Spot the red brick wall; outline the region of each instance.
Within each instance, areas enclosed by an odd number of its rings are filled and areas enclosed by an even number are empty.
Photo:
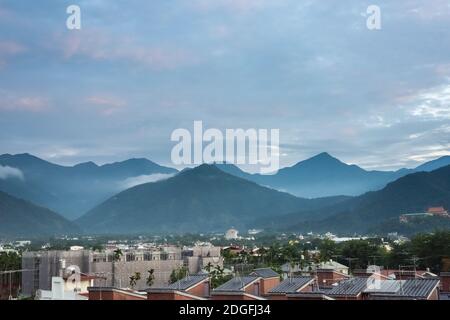
[[[209,282],[204,282],[200,283],[194,287],[186,291],[187,293],[200,297],[208,297],[207,293],[206,295],[205,292],[205,286],[208,285],[209,287]]]
[[[89,294],[89,300],[145,300],[145,296],[144,298],[140,298],[135,296],[124,293],[108,290],[106,291],[90,291]]]
[[[326,272],[328,271],[324,272],[318,272],[317,274],[318,282],[319,286],[330,285],[341,280],[346,279],[348,278],[344,275],[332,271]]]
[[[441,291],[444,292],[450,292],[450,276],[441,276]]]
[[[270,300],[288,300],[287,296],[286,295],[286,294],[273,295],[273,294],[271,295],[267,295],[266,298]]]
[[[230,300],[228,301],[237,300],[256,300],[252,298],[247,296],[241,295],[213,295],[212,298],[212,300]]]
[[[432,293],[428,299],[429,300],[439,300],[438,288],[436,288]]]
[[[175,292],[167,292],[163,293],[148,293],[147,295],[147,299],[150,300],[154,301],[161,300],[194,300],[194,299],[187,296],[182,295]]]
[[[363,300],[363,297],[361,293],[360,295],[356,296],[339,296],[333,297],[335,296],[331,297],[334,298],[336,300]]]
[[[259,286],[259,294],[261,294],[261,286],[260,281],[257,281],[253,283],[246,288],[245,287],[245,292],[252,295],[257,295],[256,290],[256,286]]]
[[[312,284],[308,284],[308,285],[301,289],[299,292],[309,292],[313,291],[313,286]]]
[[[275,277],[277,278],[263,279],[261,280],[260,291],[260,295],[267,295],[269,291],[280,283],[280,281],[279,277]]]

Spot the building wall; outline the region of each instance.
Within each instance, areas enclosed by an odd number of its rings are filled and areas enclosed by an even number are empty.
[[[145,296],[141,297],[137,297],[133,295],[127,294],[123,292],[114,291],[110,289],[109,290],[105,289],[105,291],[90,291],[89,294],[89,300],[145,300]]]
[[[277,278],[262,279],[261,282],[260,295],[267,295],[269,291],[280,283],[280,281],[279,277],[275,277]]]
[[[271,295],[267,295],[266,298],[270,300],[288,300],[288,298],[286,294],[269,294]]]
[[[329,271],[330,272],[326,271],[317,272],[318,285],[321,286],[327,286],[332,285],[332,284],[348,278],[344,275],[331,270]]]
[[[29,252],[24,252],[22,256],[22,269],[33,270],[22,272],[22,291],[24,295],[29,296],[34,295],[37,289],[47,290],[51,290],[51,278],[54,276],[59,276],[62,265],[61,260],[65,260],[65,266],[68,267],[72,265],[75,265],[79,267],[81,272],[85,273],[89,272],[89,256],[90,252],[87,250],[80,250],[76,251],[51,251]]]
[[[230,301],[235,300],[256,300],[252,298],[244,295],[238,294],[234,295],[214,295],[212,296],[212,300],[226,300]]]
[[[121,261],[115,262],[115,284],[112,283],[112,262],[100,262],[92,263],[91,266],[90,273],[97,274],[101,274],[105,276],[106,280],[96,280],[94,285],[99,286],[129,287],[129,277],[133,275],[136,271],[141,273],[141,280],[137,281],[135,288],[137,290],[142,290],[148,288],[146,281],[148,274],[148,270],[154,269],[154,275],[155,277],[153,285],[158,286],[167,285],[170,279],[170,275],[174,269],[182,268],[183,264],[183,260],[154,260],[152,261]]]
[[[9,298],[10,292],[12,297],[17,297],[18,290],[20,285],[20,274],[18,273],[14,273],[16,274],[11,274],[11,278],[9,274],[1,275],[0,276],[0,300],[8,300]]]
[[[210,289],[210,285],[209,281],[205,281],[205,282],[200,283],[194,287],[186,291],[188,293],[199,297],[203,297],[205,298],[209,297]]]
[[[182,295],[178,294],[175,292],[169,292],[165,293],[150,293],[147,295],[147,299],[150,300],[156,301],[161,300],[193,300],[192,298]]]
[[[245,288],[245,292],[249,294],[257,296],[261,295],[261,282],[259,281],[257,281],[253,283],[252,284]]]
[[[431,294],[428,298],[428,300],[439,300],[439,290],[437,287]]]
[[[444,292],[450,292],[450,275],[441,275],[441,291]]]

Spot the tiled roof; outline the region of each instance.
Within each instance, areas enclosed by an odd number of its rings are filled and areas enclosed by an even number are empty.
[[[420,299],[427,298],[433,290],[439,283],[439,279],[418,279],[396,280],[382,280],[377,283],[380,287],[378,288],[372,288],[367,278],[356,277],[356,278],[349,279],[341,282],[336,286],[330,289],[326,294],[332,296],[355,296],[362,292],[367,293],[374,297],[395,297],[399,298],[404,297],[410,297]]]
[[[317,268],[320,269],[348,269],[348,267],[335,261],[325,261],[327,262],[323,262],[319,264],[318,264]]]
[[[398,294],[405,296],[415,297],[420,298],[426,298],[439,283],[439,279],[409,279],[411,280],[406,280],[405,285],[401,289]]]
[[[253,269],[255,270],[250,274],[253,275],[258,276],[266,279],[268,278],[279,277],[280,275],[276,272],[270,268],[261,268],[257,269]]]
[[[202,274],[198,274],[194,275],[190,275],[178,281],[167,286],[161,287],[153,287],[147,290],[147,291],[152,292],[150,291],[179,290],[181,291],[186,290],[199,283],[204,281],[204,280],[208,279],[208,275]]]
[[[326,294],[332,296],[356,296],[366,289],[367,285],[367,281],[368,279],[366,277],[362,278],[357,277],[359,278],[353,278],[341,281],[338,285],[334,286],[329,290],[328,290]]]
[[[284,280],[278,285],[270,290],[269,293],[294,293],[309,283],[315,280],[314,279],[313,277],[303,276],[305,277],[292,277]]]
[[[364,290],[365,293],[389,293],[394,294],[400,291],[401,287],[405,284],[406,280],[383,280],[379,281],[375,280],[374,285],[369,287]]]
[[[236,277],[232,279],[213,290],[213,292],[217,292],[224,291],[230,292],[243,291],[246,286],[250,284],[256,280],[260,278],[261,277],[255,276],[245,276],[243,277]]]

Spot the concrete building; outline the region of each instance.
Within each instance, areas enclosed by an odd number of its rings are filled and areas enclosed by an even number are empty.
[[[185,267],[193,274],[199,272],[208,265],[214,267],[218,265],[223,266],[223,259],[220,255],[220,248],[209,246],[196,247],[183,251],[178,247],[169,246],[143,250],[124,250],[119,259],[114,261],[114,250],[107,250],[103,252],[96,252],[80,249],[68,251],[52,251],[24,252],[22,258],[22,268],[29,270],[22,273],[22,291],[25,296],[33,296],[38,289],[51,290],[52,276],[62,276],[62,271],[71,266],[78,266],[80,272],[87,275],[96,276],[94,280],[94,286],[121,288],[129,287],[130,277],[139,271],[141,278],[137,282],[133,289],[143,290],[148,288],[147,279],[150,270],[153,270],[154,279],[152,284],[162,286],[168,284],[172,271]]]
[[[76,251],[52,251],[24,252],[22,255],[22,269],[29,270],[22,272],[22,294],[26,296],[31,296],[35,295],[38,289],[47,290],[51,290],[52,286],[52,277],[62,276],[61,272],[65,268],[74,265],[79,267],[80,271],[88,274],[90,267],[90,256],[91,252],[87,250],[80,250]]]

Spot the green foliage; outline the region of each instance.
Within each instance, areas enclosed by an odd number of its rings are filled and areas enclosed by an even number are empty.
[[[154,269],[151,269],[147,271],[148,273],[148,275],[146,279],[146,283],[150,288],[153,285],[155,277],[154,274]]]
[[[169,281],[170,283],[174,283],[182,279],[188,275],[188,269],[185,267],[181,267],[177,269],[174,269],[170,275],[170,279]]]
[[[211,285],[212,288],[216,288],[228,281],[232,278],[231,274],[228,275],[224,274],[224,268],[217,266],[213,267],[210,262],[205,268],[207,271],[210,277]]]
[[[397,259],[393,261],[399,264],[407,264],[411,265],[415,261],[418,268],[429,268],[433,271],[437,272],[442,271],[447,271],[448,266],[444,263],[450,259],[450,231],[437,231],[439,232],[428,234],[420,234],[411,239],[412,240],[396,248]]]
[[[118,248],[119,249],[114,250],[113,255],[113,261],[119,261],[121,257],[122,255],[123,257],[123,253],[122,250]]]
[[[136,285],[138,280],[139,281],[141,278],[141,273],[139,272],[135,272],[134,275],[133,275],[129,277],[130,280],[129,284],[130,283],[131,288],[134,288]]]
[[[18,254],[14,252],[3,252],[1,253],[0,254],[0,271],[14,270],[18,270],[21,269],[21,256]]]

